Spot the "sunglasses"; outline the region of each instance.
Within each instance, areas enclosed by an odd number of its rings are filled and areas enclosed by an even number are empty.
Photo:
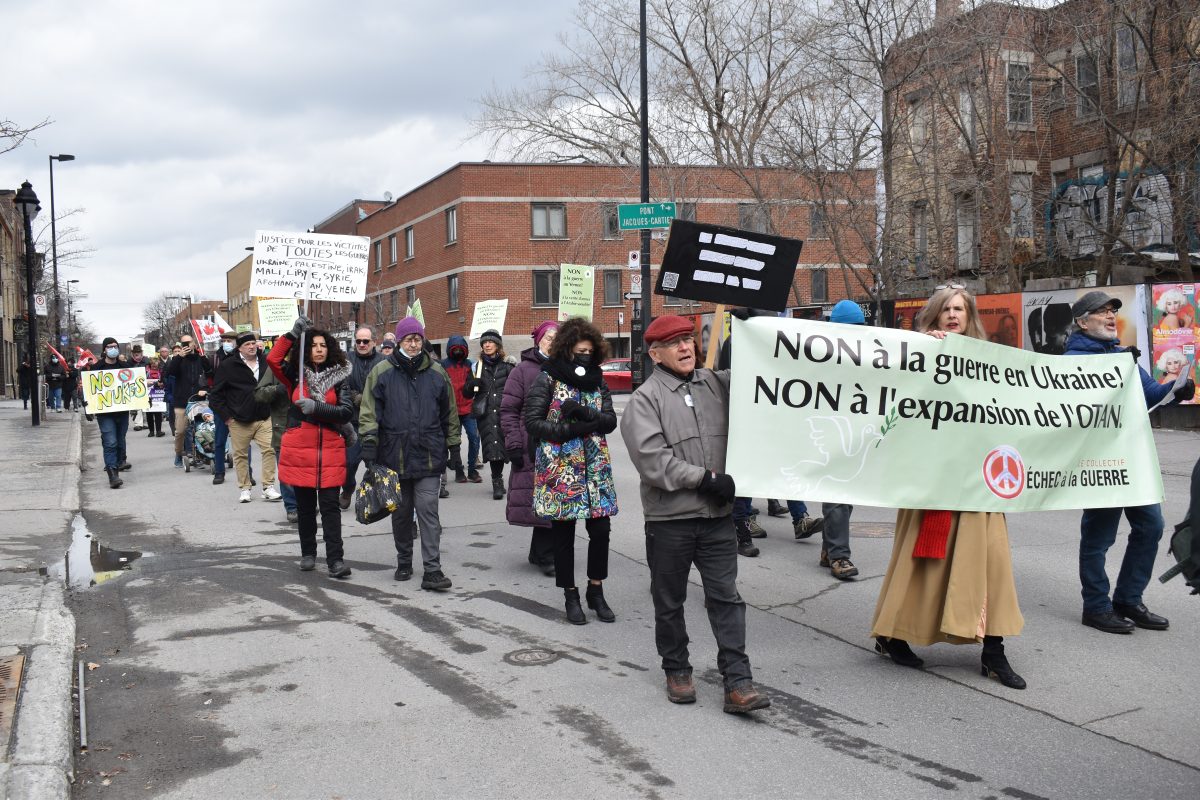
[[[946,284],[942,284],[934,287],[934,291],[938,291],[948,289],[961,290],[966,288],[966,286],[962,284],[958,283],[948,283]]]
[[[372,340],[370,339],[357,339],[354,341],[358,344],[370,344]]]

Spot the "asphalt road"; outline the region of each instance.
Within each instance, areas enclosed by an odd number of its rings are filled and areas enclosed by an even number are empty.
[[[508,526],[488,484],[457,486],[442,504],[444,567],[455,587],[443,594],[392,581],[394,551],[386,522],[363,528],[345,514],[349,581],[298,571],[299,543],[279,504],[238,504],[236,481],[213,487],[207,474],[172,469],[170,440],[129,433],[130,471],[118,492],[106,487],[95,426],[85,425],[83,515],[91,535],[133,567],[71,594],[87,676],[89,750],[78,759],[77,798],[639,797],[644,798],[1189,798],[1200,796],[1200,719],[1190,687],[1200,684],[1200,601],[1177,584],[1149,587],[1147,603],[1173,620],[1170,632],[1112,636],[1081,627],[1075,563],[1077,512],[1010,516],[1016,576],[1027,629],[1007,644],[1011,661],[1030,685],[1020,693],[980,676],[978,647],[923,648],[924,672],[898,668],[870,651],[869,622],[891,544],[893,511],[856,508],[852,544],[861,579],[842,584],[817,567],[819,540],[794,541],[788,520],[766,519],[761,558],[740,560],[740,587],[748,603],[748,646],[757,681],[772,697],[773,707],[749,719],[722,714],[714,647],[696,584],[687,614],[701,698],[693,707],[668,704],[654,644],[636,479],[618,435],[611,439],[620,502],[606,592],[619,621],[574,627],[563,620],[560,590],[525,561],[529,533]],[[1186,479],[1200,447],[1196,434],[1159,432],[1170,525],[1183,517]],[[578,542],[576,565],[583,580],[584,542]]]

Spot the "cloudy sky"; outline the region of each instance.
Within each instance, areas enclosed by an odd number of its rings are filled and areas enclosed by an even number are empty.
[[[77,207],[85,210],[58,227],[75,225],[94,253],[74,264],[60,260],[60,279],[78,278],[87,298],[76,304],[98,333],[127,340],[141,331],[142,307],[163,292],[193,293],[197,299],[225,298],[225,272],[243,257],[256,229],[304,230],[355,198],[380,198],[386,190],[398,196],[455,163],[488,157],[485,141],[467,141],[476,99],[493,85],[517,85],[541,52],[556,48],[556,35],[569,27],[574,0],[212,0],[91,0],[0,3],[0,29],[5,30],[6,73],[0,117],[27,125],[52,120],[16,150],[0,155],[0,186],[16,189],[24,179],[31,181],[44,209],[36,224],[49,221],[48,154],[71,153],[78,160],[55,165],[55,204],[59,215]]]

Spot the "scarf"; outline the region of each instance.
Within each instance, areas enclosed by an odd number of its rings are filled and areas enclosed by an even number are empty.
[[[602,378],[602,373],[598,365],[593,364],[585,368],[558,358],[549,359],[543,364],[542,369],[555,379],[559,381],[582,391],[595,391],[599,388]]]
[[[309,397],[324,403],[326,392],[350,376],[352,370],[349,362],[339,366],[314,370],[309,367],[305,366],[305,387]]]
[[[941,510],[925,510],[922,515],[917,541],[914,543],[913,558],[919,558],[945,559],[947,554],[948,535],[950,530],[953,512]]]

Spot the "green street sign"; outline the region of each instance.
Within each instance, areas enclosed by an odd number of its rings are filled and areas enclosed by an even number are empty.
[[[672,202],[652,203],[621,204],[617,206],[618,212],[619,230],[662,229],[669,228],[672,220],[676,217],[676,204]]]

